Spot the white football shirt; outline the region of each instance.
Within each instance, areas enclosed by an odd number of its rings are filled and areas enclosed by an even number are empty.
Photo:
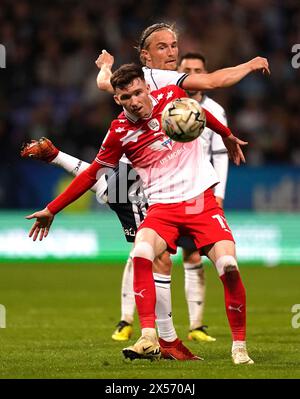
[[[206,127],[201,135],[201,140],[203,147],[204,154],[212,163],[220,181],[214,188],[214,195],[223,199],[225,198],[226,185],[228,172],[228,159],[227,150],[225,146],[221,136],[210,129]],[[225,111],[222,106],[212,99],[205,95],[204,95],[200,104],[202,106],[210,112],[223,124],[227,127],[227,120]]]

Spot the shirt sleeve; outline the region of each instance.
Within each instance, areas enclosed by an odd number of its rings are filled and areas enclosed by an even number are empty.
[[[182,88],[175,85],[174,84],[172,88],[175,92],[175,97],[178,98],[188,97],[188,95],[185,90],[182,89]]]
[[[206,126],[223,137],[228,137],[231,133],[230,129],[226,126],[224,125],[217,119],[206,109],[203,107],[204,112],[205,110],[206,118]]]
[[[225,152],[214,155],[212,160],[214,168],[217,174],[219,179],[219,183],[215,186],[214,191],[215,196],[224,199],[225,197],[226,186],[228,173],[228,162],[229,164],[227,152]]]
[[[115,131],[115,126],[113,123],[104,139],[101,146],[99,151],[94,161],[101,165],[106,166],[112,168],[116,167],[118,164],[120,159],[124,153],[124,149],[122,147],[122,143],[121,143],[117,133]]]
[[[225,197],[226,187],[228,172],[228,166],[229,162],[228,157],[227,150],[221,137],[217,134],[213,132],[212,136],[211,151],[212,162],[220,182],[215,186],[214,191],[215,196],[224,199]],[[224,109],[222,112],[217,114],[218,119],[225,125],[227,126],[227,120],[226,115]]]
[[[155,69],[149,69],[148,72],[148,78],[151,82],[152,85],[156,90],[167,86],[172,85],[180,86],[183,81],[188,75],[185,73],[180,73],[176,71],[163,70]]]
[[[57,213],[76,200],[88,190],[97,182],[98,172],[101,167],[102,166],[94,161],[89,167],[77,176],[65,190],[65,191],[48,204],[47,207],[52,214],[56,214]]]

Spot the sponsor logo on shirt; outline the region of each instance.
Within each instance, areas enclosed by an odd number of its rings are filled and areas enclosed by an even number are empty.
[[[173,144],[174,144],[173,141],[162,132],[157,132],[159,133],[154,133],[154,136],[161,136],[160,139],[152,143],[149,147],[151,150],[156,151],[161,151],[172,150]]]
[[[123,143],[122,146],[123,146],[132,141],[133,142],[137,142],[139,136],[145,132],[145,130],[139,129],[135,130],[128,130],[128,131],[125,137],[124,137],[119,140]]]

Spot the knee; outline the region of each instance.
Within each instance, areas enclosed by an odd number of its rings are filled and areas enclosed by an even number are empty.
[[[192,250],[188,250],[183,248],[182,250],[183,256],[183,260],[185,263],[196,264],[200,264],[201,262],[201,257],[198,251]]]
[[[153,272],[166,275],[170,275],[171,273],[172,263],[169,252],[167,251],[164,252],[158,257],[155,258],[153,265]]]
[[[239,271],[236,259],[233,256],[229,255],[223,255],[217,259],[215,265],[218,272],[219,276],[230,273],[234,271]]]
[[[155,254],[153,246],[146,241],[141,241],[137,243],[136,244],[132,252],[132,256],[133,258],[138,257],[144,258],[149,260],[153,262],[154,258],[155,258]]]

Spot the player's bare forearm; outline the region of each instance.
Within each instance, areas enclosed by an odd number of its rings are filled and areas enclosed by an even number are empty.
[[[245,77],[250,73],[256,71],[262,71],[263,73],[270,74],[270,71],[267,59],[262,57],[257,57],[247,62],[234,67],[224,68],[208,74],[194,74],[190,75],[184,80],[182,84],[182,88],[186,90],[206,90],[219,88],[232,86],[237,83]]]
[[[114,91],[110,83],[110,79],[112,75],[112,74],[111,70],[106,66],[103,66],[100,70],[97,76],[96,83],[97,81],[97,86],[100,90],[108,92],[112,94],[114,94]]]
[[[114,61],[114,57],[109,53],[105,50],[102,50],[102,51],[99,56],[95,62],[95,63],[100,70],[97,76],[96,83],[97,81],[97,87],[101,90],[106,91],[111,93],[115,93],[110,83],[110,79],[112,74],[112,68]]]

